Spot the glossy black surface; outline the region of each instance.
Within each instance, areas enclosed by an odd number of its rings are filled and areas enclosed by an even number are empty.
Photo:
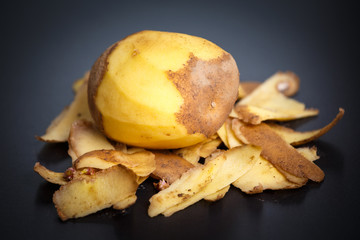
[[[4,3],[1,8],[1,91],[0,98],[1,120],[1,187],[0,226],[2,239],[176,239],[193,239],[304,239],[349,239],[359,226],[359,187],[358,183],[360,167],[359,154],[359,108],[358,99],[359,31],[358,6],[349,2],[321,1],[263,1],[185,1],[163,1],[21,1]],[[323,183],[309,183],[299,190],[271,191],[256,195],[247,195],[234,188],[220,201],[213,203],[202,201],[168,218],[160,216],[150,219],[147,215],[148,199],[154,192],[150,181],[139,187],[137,203],[126,211],[105,210],[84,218],[62,222],[58,218],[52,202],[52,195],[57,187],[44,181],[31,169],[38,160],[50,169],[62,171],[70,164],[66,144],[46,144],[35,140],[34,135],[42,134],[50,122],[72,99],[71,83],[89,69],[97,57],[111,44],[127,35],[145,29],[182,32],[203,37],[216,43],[232,54],[238,64],[242,80],[263,80],[280,70],[293,70],[301,79],[301,89],[295,98],[306,103],[307,106],[320,109],[320,116],[295,122],[293,126],[303,130],[318,128],[329,122],[336,114],[339,107],[346,108],[345,117],[332,131],[313,143],[317,146],[321,158],[316,162],[327,174]]]

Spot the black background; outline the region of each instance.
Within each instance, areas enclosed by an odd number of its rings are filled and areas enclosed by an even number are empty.
[[[0,232],[3,239],[177,239],[220,239],[346,239],[356,232],[359,225],[359,178],[360,164],[359,154],[359,68],[358,7],[350,1],[195,1],[72,1],[10,1],[1,5],[1,91],[0,98],[1,120],[1,181]],[[62,171],[70,164],[66,144],[46,144],[35,140],[34,136],[42,134],[50,122],[73,98],[71,87],[74,80],[82,76],[109,45],[130,34],[145,29],[181,32],[203,37],[214,42],[232,54],[238,64],[241,80],[263,80],[280,70],[292,70],[301,78],[301,89],[295,98],[303,102],[308,106],[320,109],[320,116],[295,122],[293,126],[301,130],[308,130],[320,127],[329,122],[336,114],[339,107],[343,107],[346,111],[344,118],[334,129],[312,144],[317,146],[321,158],[317,162],[327,175],[321,184],[311,182],[301,189],[282,191],[270,191],[256,195],[247,195],[234,188],[220,201],[213,203],[202,201],[168,218],[162,217],[151,218],[147,216],[148,199],[154,192],[150,182],[146,182],[138,191],[138,202],[126,211],[106,210],[80,219],[63,222],[58,219],[51,197],[57,186],[47,183],[31,169],[37,160],[51,169]]]

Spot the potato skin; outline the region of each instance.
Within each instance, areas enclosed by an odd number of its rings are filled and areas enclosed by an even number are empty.
[[[108,57],[118,44],[118,42],[116,42],[104,51],[101,55],[96,61],[92,67],[89,75],[88,88],[88,103],[90,111],[91,114],[97,128],[102,132],[104,132],[103,124],[102,120],[102,116],[95,103],[98,88],[100,85],[102,81],[103,77],[107,70],[108,60],[107,62]]]
[[[190,55],[187,65],[183,68],[176,72],[168,71],[168,77],[175,85],[184,99],[184,103],[181,108],[180,112],[176,113],[177,121],[186,127],[189,134],[200,133],[204,134],[207,138],[211,137],[222,125],[231,111],[233,105],[237,99],[239,83],[239,73],[237,69],[236,63],[232,56],[228,53],[224,53],[221,57],[208,61],[204,61],[191,54]]]
[[[202,59],[189,50],[187,57],[183,62],[182,68],[174,70],[172,69],[163,70],[166,77],[175,87],[183,100],[183,104],[173,114],[175,119],[174,123],[166,127],[171,128],[177,128],[177,126],[182,126],[184,134],[178,136],[178,140],[174,140],[174,134],[170,140],[170,133],[162,139],[157,139],[148,144],[145,142],[151,142],[150,137],[145,134],[138,133],[139,142],[123,142],[131,145],[158,149],[167,148],[176,148],[188,146],[190,144],[185,145],[184,137],[192,136],[194,140],[189,140],[188,143],[194,144],[212,136],[221,126],[230,112],[237,98],[239,82],[239,72],[235,61],[231,55],[214,44],[203,39],[205,45],[208,43],[210,48],[217,48],[219,53],[210,58]],[[137,40],[143,44],[149,41],[146,36],[147,32],[151,34],[156,33],[173,35],[178,33],[164,33],[152,31],[143,31],[131,35],[110,46],[96,61],[91,70],[89,78],[88,91],[88,101],[90,111],[98,129],[110,138],[116,141],[124,141],[124,139],[117,139],[116,135],[121,134],[108,130],[109,124],[105,125],[102,113],[96,104],[99,87],[108,71],[109,65],[109,58],[114,50],[121,45],[123,41],[127,41],[138,34],[141,35]],[[190,36],[184,34],[179,34],[179,38]],[[133,50],[137,54],[144,54],[141,51]],[[154,43],[151,39],[149,46]],[[141,71],[141,67],[137,68]],[[151,82],[151,75],[149,79]]]

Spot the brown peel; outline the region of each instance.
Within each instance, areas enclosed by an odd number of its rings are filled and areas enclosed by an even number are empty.
[[[171,184],[176,180],[181,177],[182,174],[190,169],[194,167],[194,165],[177,155],[172,153],[165,153],[155,152],[155,157],[156,167],[155,171],[152,172],[151,176],[157,179],[161,179],[166,181],[169,184]]]
[[[262,123],[258,125],[249,125],[241,123],[238,119],[232,122],[235,134],[240,135],[240,138],[246,139],[247,143],[262,147],[261,156],[273,164],[277,168],[284,171],[301,178],[307,178],[314,181],[319,182],[324,179],[324,172],[315,164],[309,161],[284,140],[266,124]]]
[[[295,131],[293,129],[289,128],[279,125],[272,123],[268,125],[287,142],[294,146],[298,146],[312,141],[319,138],[320,137],[326,133],[338,123],[342,118],[344,114],[345,110],[341,108],[340,107],[339,112],[335,118],[328,124],[324,127],[316,130],[303,132]]]

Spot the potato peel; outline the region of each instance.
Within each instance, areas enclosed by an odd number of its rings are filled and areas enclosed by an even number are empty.
[[[255,125],[267,120],[288,121],[307,117],[316,116],[320,112],[316,109],[304,109],[304,105],[295,101],[296,100],[289,99],[287,103],[290,110],[284,109],[277,109],[278,104],[281,104],[282,100],[279,101],[279,103],[274,104],[275,108],[268,109],[256,106],[248,105],[240,105],[240,104],[235,107],[235,112],[237,113],[237,117],[247,123]],[[295,106],[294,109],[290,106]],[[284,97],[279,97],[282,98]]]
[[[73,162],[79,157],[84,154],[91,151],[96,150],[114,150],[115,148],[100,131],[96,129],[92,122],[87,121],[83,119],[78,119],[80,120],[75,120],[72,124],[70,131],[68,140],[69,150],[68,152],[71,157]]]
[[[154,195],[149,199],[150,205],[148,209],[148,215],[152,217],[156,216],[162,213],[171,207],[177,205],[181,203],[188,198],[194,195],[202,189],[209,183],[213,180],[216,173],[220,169],[221,165],[225,159],[221,157],[221,160],[205,165],[198,165],[186,172],[177,180],[171,185],[167,188],[161,191]]]
[[[190,169],[194,167],[194,165],[177,155],[173,153],[159,152],[154,152],[155,156],[156,167],[155,169],[151,174],[152,178],[164,180],[169,184],[172,184],[175,180],[179,179],[183,173],[187,172]]]
[[[268,120],[272,120],[285,121],[317,115],[319,110],[315,109],[306,109],[304,104],[289,98],[280,91],[278,89],[279,84],[296,85],[298,81],[298,77],[294,73],[288,72],[278,72],[272,76],[248,95],[239,101],[235,106],[235,111],[237,114],[239,119],[251,124],[259,124],[263,121]]]
[[[42,165],[38,162],[36,162],[34,166],[34,171],[36,172],[42,177],[49,182],[52,183],[60,185],[64,185],[68,183],[69,182],[64,179],[64,173],[60,172],[55,172],[48,169]]]
[[[263,192],[265,190],[270,190],[291,189],[298,188],[302,186],[307,183],[307,178],[297,178],[293,177],[289,174],[284,174],[284,172],[280,171],[276,168],[271,163],[259,155],[256,162],[252,168],[245,174],[235,181],[232,185],[240,189],[244,192],[248,194],[254,194]],[[309,148],[305,147],[303,148],[296,149],[299,153],[303,155],[307,160],[312,161],[318,159],[316,148]],[[288,180],[289,177],[292,181]]]
[[[120,165],[118,165],[95,173],[94,175],[88,176],[87,175],[77,178],[62,186],[53,194],[53,201],[57,210],[59,217],[64,221],[70,218],[76,218],[84,216],[115,205],[117,209],[127,206],[134,203],[134,196],[138,187],[138,183],[136,181],[136,175],[128,169]]]
[[[174,151],[175,153],[183,158],[192,164],[195,165],[197,164],[201,157],[205,158],[209,156],[212,152],[214,152],[221,143],[222,141],[215,135],[197,144],[191,146],[178,149]]]
[[[294,131],[293,129],[282,126],[277,124],[271,123],[267,124],[287,142],[294,146],[297,146],[302,145],[317,139],[326,133],[338,123],[342,118],[344,114],[345,110],[341,108],[340,107],[339,112],[333,120],[328,124],[327,125],[320,129],[309,131],[304,132]]]
[[[137,176],[142,177],[146,177],[150,175],[156,168],[155,162],[155,158],[154,154],[148,151],[143,151],[130,154],[124,153],[122,151],[114,150],[95,150],[84,154],[77,159],[74,163],[75,168],[78,169],[89,167],[100,169],[106,169],[119,164],[124,166],[132,170]]]
[[[308,178],[316,182],[321,182],[324,177],[324,172],[316,165],[309,161],[299,153],[289,144],[284,140],[266,124],[264,123],[257,125],[252,125],[244,124],[239,121],[233,121],[233,128],[237,136],[241,134],[241,138],[246,138],[247,143],[262,147],[261,155],[270,162],[277,168],[289,173],[297,177],[304,178]]]
[[[344,115],[344,109],[340,108],[336,117],[327,125],[319,129],[301,132],[274,123],[264,122],[268,120],[287,121],[316,115],[320,112],[316,109],[307,109],[303,103],[289,98],[298,92],[300,80],[293,72],[278,72],[262,83],[253,81],[240,83],[238,96],[240,100],[234,106],[227,119],[216,134],[197,144],[183,148],[164,151],[159,150],[151,152],[143,148],[128,146],[121,142],[110,142],[93,124],[87,101],[88,72],[72,86],[75,96],[73,102],[60,113],[52,122],[44,135],[36,138],[46,142],[68,142],[69,146],[68,152],[72,159],[74,174],[71,179],[64,179],[64,173],[51,171],[37,161],[33,170],[50,183],[61,185],[60,189],[54,193],[53,200],[59,216],[63,220],[85,216],[105,208],[125,209],[137,201],[136,188],[150,176],[165,184],[158,193],[151,197],[147,215],[151,217],[159,215],[169,216],[203,199],[207,201],[217,201],[224,197],[229,190],[231,185],[248,194],[260,193],[266,190],[293,189],[304,185],[310,180],[320,183],[324,178],[324,172],[312,162],[319,158],[316,147],[308,147],[294,148],[319,138],[337,124]],[[83,173],[88,169],[96,169],[91,174]],[[221,142],[228,150],[222,149]],[[204,162],[198,160],[202,158],[206,158]]]
[[[289,78],[279,81],[275,84],[276,88],[277,91],[283,94],[288,97],[290,97],[294,95],[298,92],[300,85],[300,80],[294,73],[288,72],[284,74],[290,74]],[[263,83],[256,81],[247,81],[243,82],[244,81],[240,82],[238,94],[240,100],[241,99],[249,95],[258,87]]]
[[[204,198],[208,197],[213,198],[213,194],[217,194],[237,179],[244,174],[253,166],[255,155],[260,153],[260,149],[248,145],[231,149],[219,155],[205,164],[205,165],[194,168],[183,174],[181,178],[176,181],[168,188],[152,196],[150,200],[150,204],[148,214],[152,217],[162,213],[165,216],[169,216],[199,201]],[[203,177],[199,179],[193,179],[190,177],[183,177],[193,173],[191,171],[195,171]],[[212,168],[212,172],[208,170]],[[203,186],[200,188],[195,186]]]

